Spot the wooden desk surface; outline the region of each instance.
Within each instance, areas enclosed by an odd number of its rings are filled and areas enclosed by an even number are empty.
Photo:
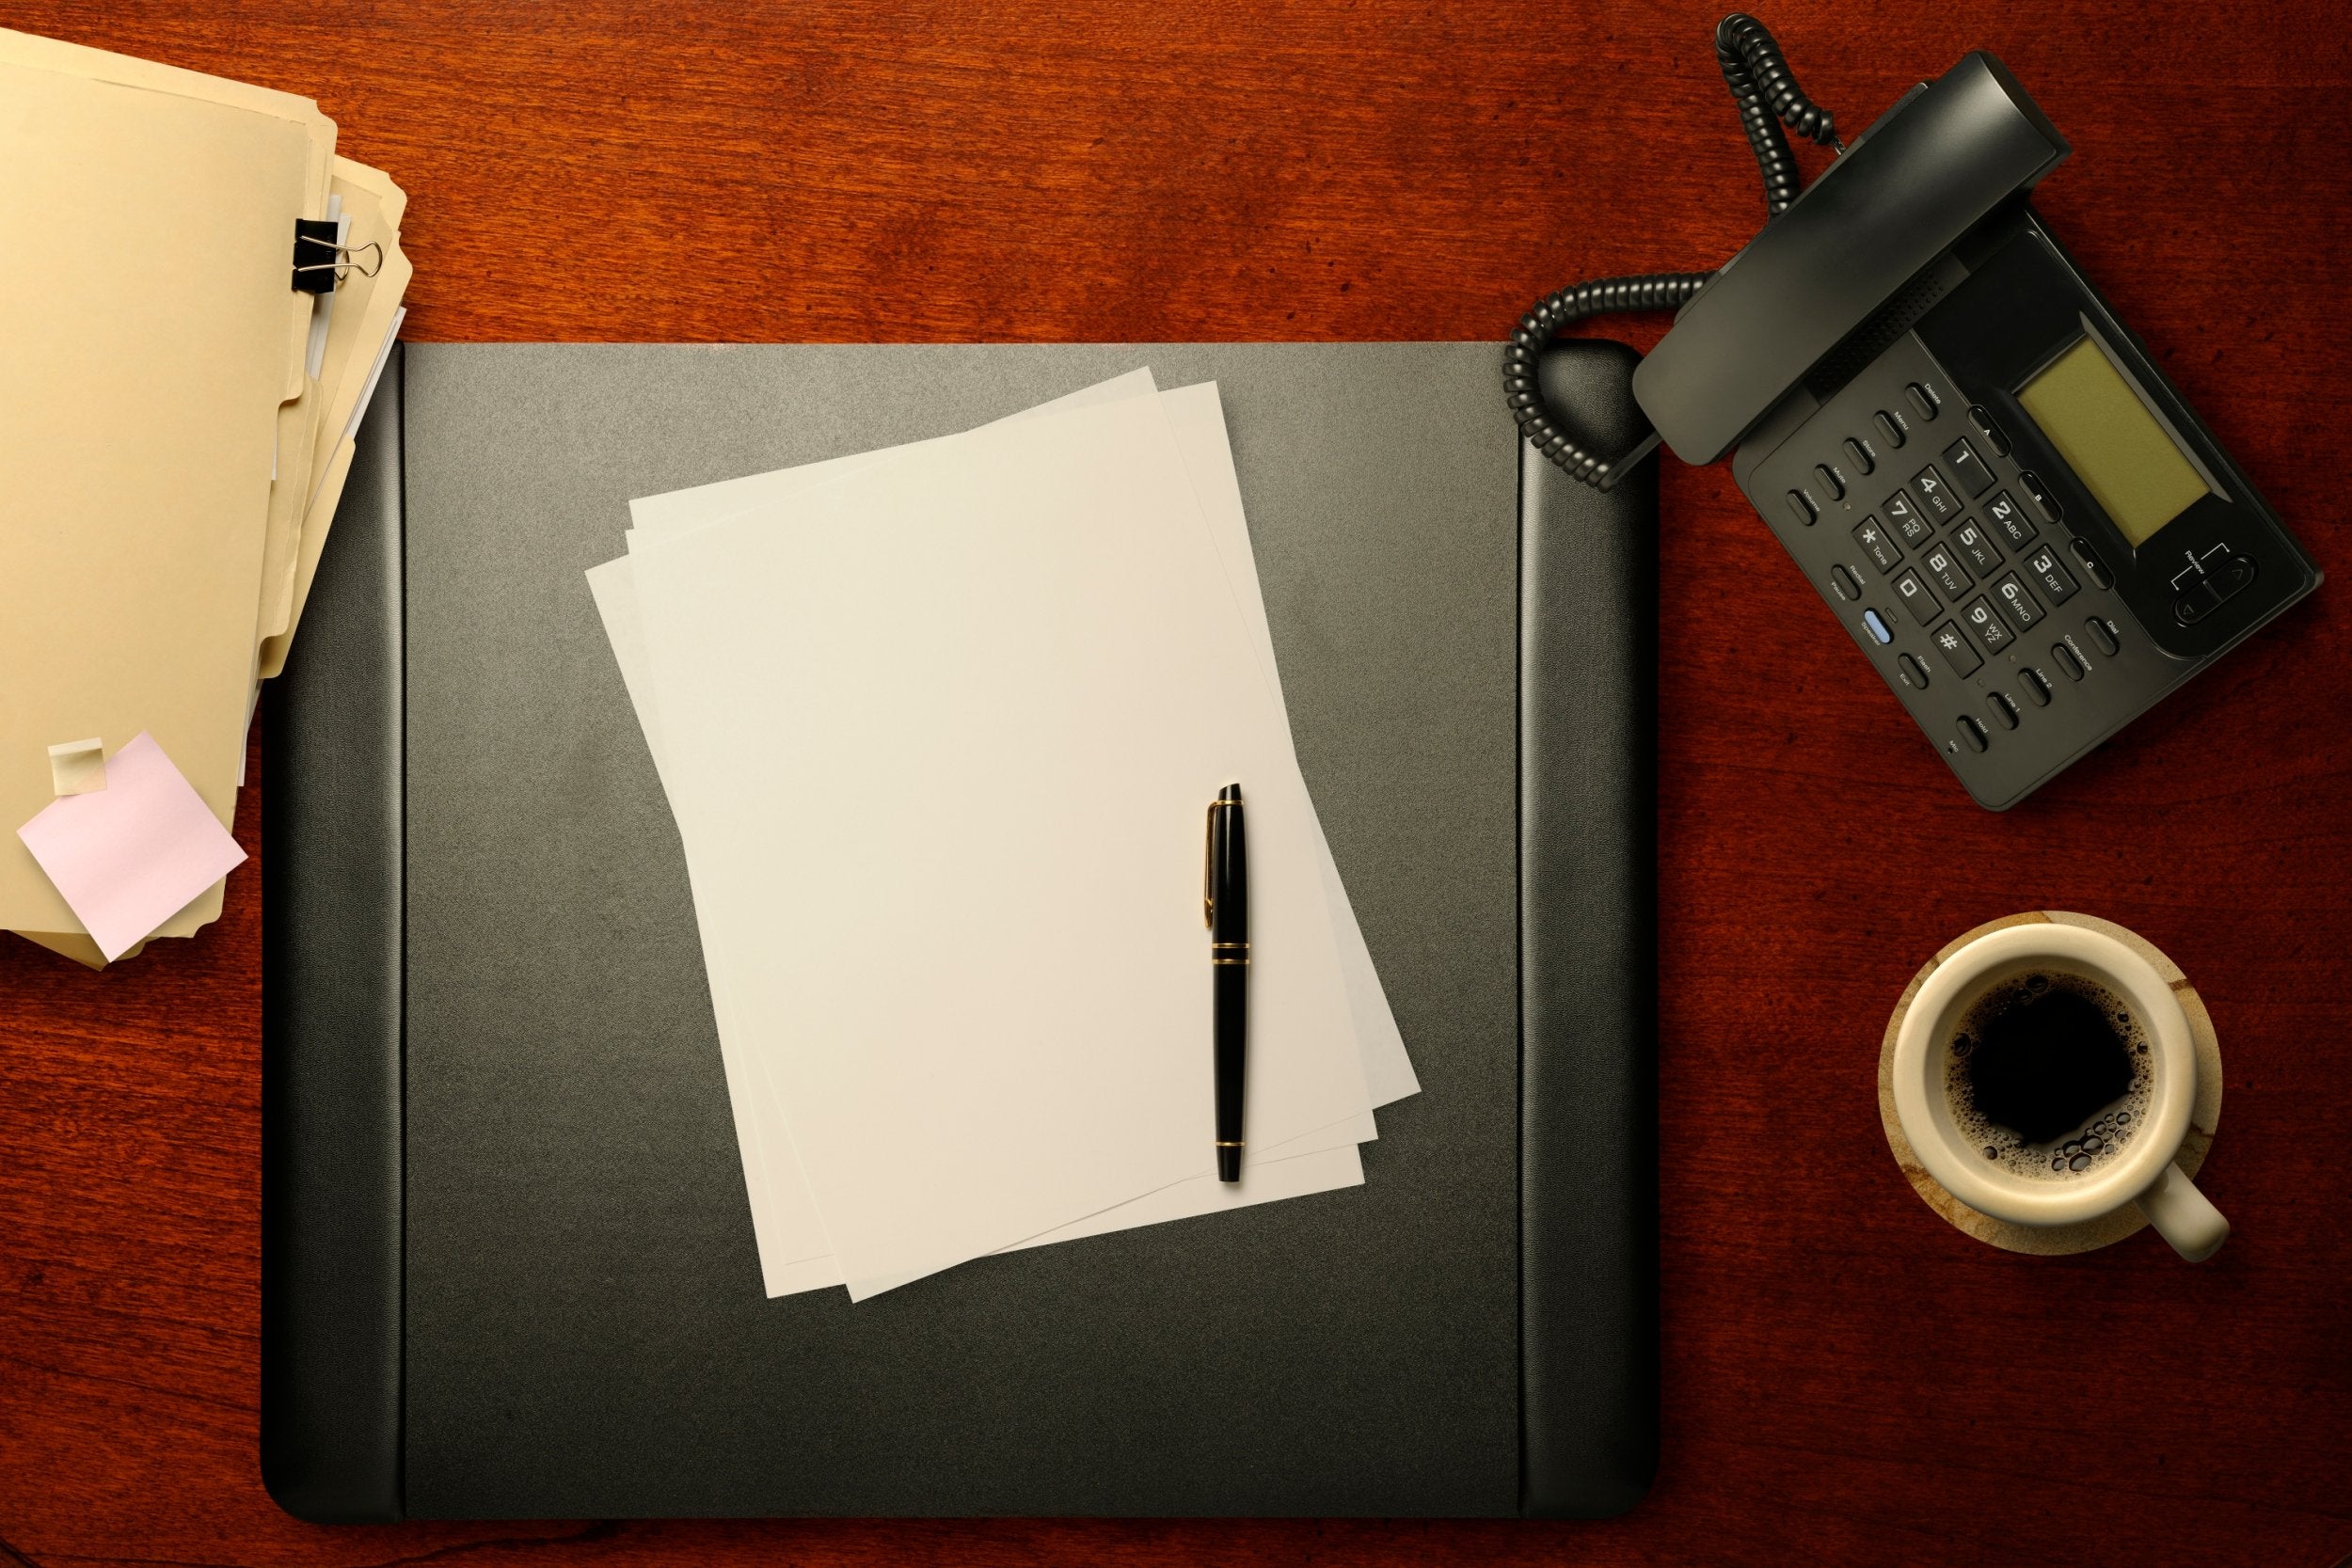
[[[2351,1037],[2352,743],[2346,241],[2352,241],[2352,47],[2327,4],[1844,7],[1785,0],[1766,13],[1810,91],[1852,130],[1973,46],[2000,53],[2075,146],[2039,207],[2337,581],[2024,807],[1997,817],[1969,805],[1717,468],[1666,467],[1661,704],[1663,1463],[1653,1496],[1629,1518],[1602,1523],[565,1523],[318,1531],[278,1514],[257,1480],[259,892],[247,866],[218,926],[102,975],[0,942],[0,1562],[541,1562],[566,1538],[597,1562],[2334,1562],[2352,1551]],[[24,0],[9,24],[317,96],[353,156],[388,168],[411,191],[412,339],[806,340],[1501,339],[1532,298],[1572,277],[1716,264],[1759,227],[1759,187],[1710,57],[1714,8],[1424,6],[1387,0],[1185,7],[1108,0],[1064,23],[1013,0],[815,0],[771,8],[574,0],[556,6],[368,0],[227,8]],[[2184,965],[2212,1006],[2228,1067],[2225,1114],[2202,1182],[2237,1228],[2215,1262],[2189,1268],[2150,1234],[2087,1259],[2028,1260],[1970,1243],[1929,1213],[1886,1156],[1873,1089],[1881,1026],[1911,971],[1953,933],[2033,906],[2091,911],[2139,929]],[[237,829],[252,850],[262,804],[248,790]]]

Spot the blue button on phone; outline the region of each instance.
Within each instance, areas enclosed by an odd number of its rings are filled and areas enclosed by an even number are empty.
[[[1863,620],[1875,640],[1883,645],[1892,643],[1892,632],[1875,609],[1864,610]]]

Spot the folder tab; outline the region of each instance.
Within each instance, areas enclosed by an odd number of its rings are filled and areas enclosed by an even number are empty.
[[[85,794],[104,789],[106,784],[102,739],[94,738],[56,744],[48,748],[55,794],[59,797]]]

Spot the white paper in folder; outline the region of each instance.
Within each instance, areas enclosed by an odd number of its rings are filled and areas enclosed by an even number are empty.
[[[1273,857],[1288,866],[1252,868],[1288,890],[1281,907],[1300,913],[1277,981],[1268,981],[1270,958],[1262,958],[1253,1035],[1285,1047],[1252,1053],[1267,1071],[1252,1075],[1252,1145],[1347,1143],[1371,1132],[1351,986],[1341,972],[1327,879],[1337,885],[1289,752],[1288,734],[1275,694],[1269,645],[1238,609],[1158,400],[1145,399],[1127,414],[1099,412],[1093,427],[1013,440],[1003,427],[976,451],[933,442],[893,462],[888,472],[858,472],[797,502],[802,526],[724,525],[629,563],[644,594],[659,681],[659,721],[643,696],[648,736],[660,756],[691,847],[696,808],[682,797],[702,792],[731,763],[707,739],[715,732],[817,735],[821,744],[784,748],[755,771],[738,767],[734,781],[780,782],[771,768],[796,768],[802,789],[838,784],[846,776],[865,781],[843,798],[863,801],[838,853],[802,856],[835,867],[866,866],[864,932],[835,949],[845,974],[877,942],[900,942],[911,955],[949,953],[924,969],[925,984],[897,978],[909,996],[874,999],[852,986],[798,988],[783,1001],[784,1016],[803,1031],[750,1030],[788,1044],[763,1052],[761,1065],[782,1079],[787,1115],[855,1290],[864,1292],[978,1252],[1044,1238],[1032,1222],[1041,1215],[1079,1232],[1194,1211],[1163,1198],[1157,1213],[1105,1219],[1150,1188],[1137,1186],[1163,1161],[1180,1176],[1206,1168],[1203,1009],[1199,929],[1168,917],[1166,877],[1120,869],[1183,840],[1182,862],[1196,860],[1200,782],[1180,778],[1186,735],[1207,736],[1242,764],[1226,771],[1266,781],[1253,787],[1254,841],[1283,846]],[[853,1137],[834,1127],[846,1106],[870,1118],[905,1121],[905,1101],[876,1093],[809,1039],[829,1032],[867,1040],[867,1051],[850,1054],[860,1073],[878,1040],[904,1046],[941,1022],[919,998],[944,970],[950,1008],[970,1018],[975,998],[994,989],[994,1019],[982,1007],[978,1022],[1026,1029],[1001,964],[959,967],[945,939],[957,932],[1006,941],[991,910],[957,903],[986,884],[961,858],[1002,869],[1002,844],[974,855],[979,827],[1035,799],[1038,765],[1070,795],[1061,811],[1097,824],[1120,849],[1056,871],[1061,884],[1040,895],[1039,920],[1089,907],[1088,892],[1123,912],[1120,920],[1097,920],[1063,946],[1094,944],[1094,962],[1077,964],[1073,989],[1095,988],[1098,1022],[1080,1038],[1107,1029],[1139,1037],[1118,1085],[1164,1108],[1138,1120],[1133,1113],[1107,1118],[1122,1135],[1100,1139],[1089,1160],[966,1148],[963,1157],[997,1167],[961,1185],[986,1199],[960,1210],[925,1180],[961,1131],[903,1142],[894,1162],[878,1164],[870,1150],[889,1147],[886,1128],[861,1122]],[[761,928],[756,947],[731,973],[752,972],[755,1009],[778,1006],[766,977],[791,973],[804,978],[826,969],[777,962],[773,942],[826,940],[822,923],[736,906],[713,921],[714,891],[696,871],[697,902],[708,945],[718,927]],[[973,573],[985,567],[983,599],[942,591],[932,612],[876,635],[902,605],[909,548],[932,568],[960,558],[963,566],[933,586],[974,586]],[[1357,1178],[1351,1148],[1283,1173],[1299,1190]],[[984,745],[1001,741],[1008,717],[1001,692],[1015,689],[1029,716],[1019,755],[978,756]],[[1073,1080],[1073,1092],[1103,1122],[1105,1081],[1082,1086],[1086,1071],[1098,1071],[1082,1052],[1047,1081]],[[805,678],[812,663],[838,657],[845,639],[866,638],[848,682]],[[725,679],[707,679],[712,663],[793,672],[722,696]],[[977,795],[979,804],[946,806],[938,791],[908,786],[938,769],[944,745],[960,783],[949,800]],[[1026,630],[1013,655],[1029,677],[1006,687],[1002,624],[982,603]],[[593,576],[628,666],[614,585],[631,574],[603,568]],[[1130,531],[1104,528],[1104,502],[1164,509]],[[763,1155],[771,1179],[781,1151],[745,1135],[746,1177],[757,1186]],[[878,678],[896,694],[882,707],[930,721],[877,725],[871,722]],[[1100,451],[1104,466],[1089,480],[1073,480],[1072,451]],[[745,1071],[729,1060],[740,1133],[756,1132],[744,1111]],[[959,1052],[955,1056],[1035,1067],[1035,1053]],[[723,1016],[736,1009],[714,950],[713,990]],[[1195,396],[1209,431],[1223,445],[1213,391]],[[1410,1089],[1400,1048],[1384,1076],[1387,1090]],[[979,1126],[1020,1121],[1004,1107],[966,1117]],[[1137,986],[1165,988],[1161,1006],[1138,1008]],[[761,624],[755,657],[748,658],[737,630]],[[961,783],[998,766],[1005,782],[975,788]],[[1167,828],[1170,800],[1182,795],[1184,828]],[[790,598],[793,583],[849,590]],[[1051,493],[1066,515],[1043,516],[1040,496]],[[921,1213],[937,1233],[910,1232],[908,1215]],[[1111,657],[1066,657],[1072,646],[1107,651]],[[1201,672],[1171,659],[1171,649],[1195,655]],[[1070,1117],[1032,1117],[1066,1135]],[[930,847],[919,856],[902,853],[911,833]],[[940,499],[950,496],[950,510],[971,529],[942,518]],[[705,752],[689,767],[675,758],[680,746]],[[732,610],[723,602],[729,588],[751,595]],[[1075,1013],[1069,997],[1054,1002],[1057,1020]],[[776,616],[772,598],[781,592],[794,605]],[[1392,1039],[1375,979],[1369,990]],[[901,815],[891,818],[886,799],[895,787]],[[977,1105],[968,1082],[953,1101]],[[741,905],[744,888],[715,890]],[[1072,724],[1073,692],[1087,724]],[[770,1235],[762,1234],[763,1261],[772,1260]]]

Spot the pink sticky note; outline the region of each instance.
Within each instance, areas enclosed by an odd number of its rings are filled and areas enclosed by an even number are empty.
[[[104,763],[104,789],[58,798],[17,832],[109,962],[135,944],[246,859],[245,853],[151,736],[143,732]]]

